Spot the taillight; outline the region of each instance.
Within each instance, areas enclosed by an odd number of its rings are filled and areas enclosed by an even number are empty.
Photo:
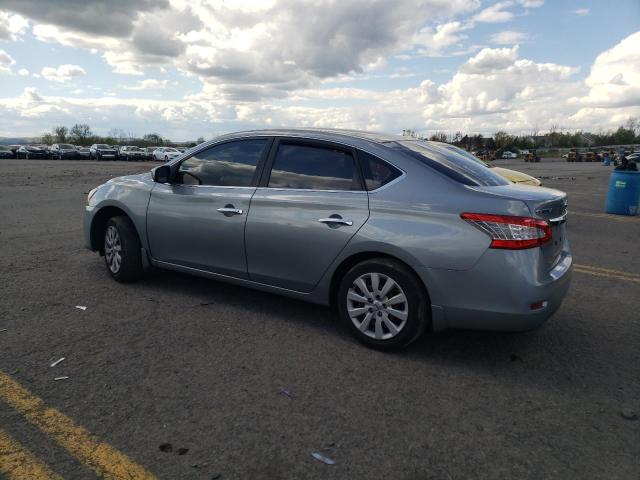
[[[551,227],[547,221],[528,217],[509,216],[489,214],[469,213],[462,213],[461,218],[467,221],[489,235],[492,240],[489,248],[510,249],[526,249],[541,246],[550,241],[552,237]]]

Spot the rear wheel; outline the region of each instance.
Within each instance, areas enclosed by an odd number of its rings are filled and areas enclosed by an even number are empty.
[[[339,287],[337,300],[339,313],[342,321],[357,339],[369,347],[386,350],[407,346],[421,336],[430,322],[427,295],[418,277],[400,262],[384,258],[378,258],[361,262],[350,269],[343,278]]]
[[[141,252],[141,244],[135,228],[130,219],[124,216],[117,216],[108,220],[105,226],[104,237],[104,256],[107,269],[113,278],[120,282],[128,282],[135,281],[142,277],[143,271]]]

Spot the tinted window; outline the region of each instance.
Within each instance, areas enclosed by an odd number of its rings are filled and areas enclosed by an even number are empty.
[[[251,186],[257,165],[261,157],[269,139],[255,139],[230,142],[212,147],[196,154],[181,163],[178,176],[178,183],[197,185],[232,186]]]
[[[268,186],[274,188],[310,189],[317,190],[362,190],[358,173],[354,166],[353,156],[348,152],[327,147],[320,147],[307,145],[285,144],[280,145],[274,162]]]
[[[402,172],[386,162],[368,153],[359,151],[358,153],[358,157],[363,173],[367,190],[374,190],[386,184],[399,177]]]
[[[495,173],[484,165],[477,162],[446,148],[442,148],[432,145],[427,142],[418,140],[390,142],[385,145],[402,152],[414,158],[447,176],[457,181],[466,185],[477,186],[497,186],[510,184],[507,180]]]
[[[100,149],[106,149],[111,148],[108,145],[104,144],[97,144],[96,147]]]

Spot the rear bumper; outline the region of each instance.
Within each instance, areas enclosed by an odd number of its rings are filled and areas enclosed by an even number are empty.
[[[559,308],[569,288],[572,269],[572,255],[564,251],[557,263],[550,272],[545,266],[540,249],[513,251],[489,249],[472,269],[464,271],[440,270],[421,267],[418,271],[431,296],[434,331],[449,328],[502,331],[525,331],[537,328],[553,315]],[[531,309],[532,303],[545,302],[543,308]]]

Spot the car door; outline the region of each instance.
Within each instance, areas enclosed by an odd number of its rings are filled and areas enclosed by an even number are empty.
[[[247,221],[245,239],[250,280],[308,293],[313,289],[332,262],[367,219],[369,214],[367,193],[364,189],[354,153],[350,148],[323,142],[312,142],[293,139],[279,139],[274,146],[260,184],[253,197]]]
[[[159,261],[242,278],[247,278],[247,268],[244,244],[244,229],[252,195],[255,191],[258,177],[272,138],[263,137],[229,141],[199,151],[182,161],[175,170],[174,180],[169,184],[156,184],[152,191],[147,213],[147,230],[151,256]]]

